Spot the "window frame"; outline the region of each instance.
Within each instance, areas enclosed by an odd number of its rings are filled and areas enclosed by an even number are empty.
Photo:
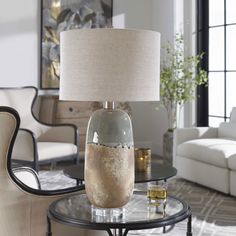
[[[211,26],[209,24],[209,0],[197,0],[197,54],[204,52],[204,57],[201,63],[200,67],[208,72],[206,73],[213,72],[224,72],[224,115],[220,116],[209,114],[209,91],[208,87],[200,86],[197,89],[197,126],[209,126],[209,117],[216,118],[221,118],[225,121],[229,120],[229,116],[227,116],[227,77],[227,73],[232,72],[236,72],[236,70],[227,70],[227,66],[226,62],[227,58],[227,26],[236,25],[236,23],[227,23],[227,18],[226,20],[227,15],[226,0],[224,0],[224,24],[217,25]],[[223,27],[224,33],[224,70],[209,70],[209,29],[218,27]]]
[[[208,67],[209,43],[209,34],[208,29],[209,21],[208,17],[209,13],[209,0],[197,0],[197,52],[198,54],[204,52],[204,57],[200,64],[201,68],[207,71],[208,71]],[[197,91],[197,126],[208,126],[208,87],[201,85],[203,86],[198,86]]]

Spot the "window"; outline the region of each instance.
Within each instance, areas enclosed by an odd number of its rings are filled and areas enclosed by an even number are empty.
[[[198,102],[198,114],[197,121],[199,126],[218,126],[220,122],[228,121],[232,107],[236,106],[236,28],[236,0],[198,0],[198,52],[204,51],[206,56],[202,64],[203,68],[209,72],[209,82],[207,88],[198,87],[198,93],[199,97]]]

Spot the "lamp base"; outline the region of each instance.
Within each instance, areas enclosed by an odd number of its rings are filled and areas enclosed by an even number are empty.
[[[103,145],[91,143],[86,145],[85,175],[85,186],[87,195],[90,201],[94,206],[102,208],[117,208],[121,207],[127,203],[132,195],[133,191],[134,183],[134,148],[132,147],[130,148],[126,146],[110,147]]]
[[[113,221],[115,219],[119,219],[123,218],[123,217],[125,213],[125,208],[121,207],[122,208],[100,208],[93,205],[91,207],[91,212],[92,216],[96,218],[97,219],[111,220]]]
[[[132,195],[134,184],[134,152],[132,127],[130,119],[127,113],[117,109],[111,104],[113,106],[107,106],[103,109],[95,111],[90,119],[88,127],[87,134],[85,157],[85,187],[88,198],[92,205],[97,206],[95,207],[109,209],[122,207],[128,202]]]

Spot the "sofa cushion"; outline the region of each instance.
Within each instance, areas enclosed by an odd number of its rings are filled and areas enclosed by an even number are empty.
[[[197,139],[188,141],[183,143],[178,146],[177,151],[177,155],[180,156],[187,158],[192,159],[210,164],[221,167],[226,168],[228,168],[228,159],[231,158],[236,155],[236,141],[227,139],[223,139],[217,138],[219,139]],[[236,163],[233,158],[233,161],[230,162]]]

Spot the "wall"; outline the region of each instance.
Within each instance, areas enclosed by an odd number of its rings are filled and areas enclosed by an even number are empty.
[[[185,41],[188,42],[188,49],[184,52],[188,55],[195,55],[196,53],[196,41],[197,37],[196,20],[196,8],[197,8],[195,0],[191,0],[187,1],[185,0],[184,3],[184,10],[183,14],[184,20],[183,19],[184,25],[183,23]],[[196,110],[197,104],[196,106],[196,101],[194,101],[186,104],[184,108],[183,115],[183,121],[184,119],[183,126],[186,127],[195,126],[196,124]]]
[[[0,2],[0,86],[16,86],[31,85],[38,86],[38,38],[39,26],[38,21],[39,17],[39,0],[8,0]]]
[[[129,28],[146,29],[150,29],[150,27],[152,23],[152,5],[151,7],[152,0],[113,0],[113,27],[116,28]]]
[[[172,0],[123,0],[114,0],[114,16],[113,26],[116,28],[133,28],[153,30],[160,32],[162,45],[167,41],[172,41],[174,33],[174,1]],[[161,155],[162,153],[162,137],[167,128],[167,116],[165,110],[159,106],[158,111],[156,108],[158,107],[158,103],[142,102],[131,103],[132,109],[132,119],[134,134],[134,138],[137,146],[145,146],[151,147],[153,153]]]

